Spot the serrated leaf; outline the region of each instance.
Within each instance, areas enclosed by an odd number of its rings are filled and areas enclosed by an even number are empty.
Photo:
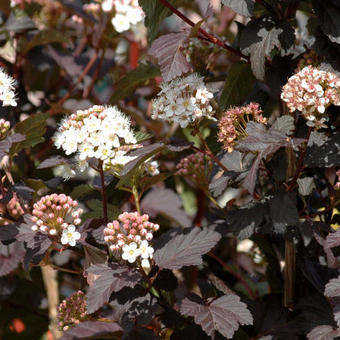
[[[116,104],[119,100],[124,99],[132,94],[137,86],[141,84],[150,79],[160,76],[159,68],[149,63],[146,64],[141,64],[136,68],[129,72],[120,79],[115,85],[115,89],[116,89],[109,102],[112,104]]]
[[[222,4],[230,8],[235,12],[243,16],[247,17],[251,17],[253,14],[255,4],[255,0],[222,0]]]
[[[249,122],[247,125],[246,132],[248,136],[237,143],[236,149],[247,152],[247,151],[256,152],[258,153],[249,172],[242,185],[252,194],[256,185],[257,172],[261,159],[264,159],[273,154],[282,147],[295,147],[306,141],[303,139],[293,138],[289,138],[282,132],[272,127],[267,130],[265,125],[253,122]]]
[[[276,129],[286,134],[287,136],[292,135],[295,129],[294,119],[292,116],[288,115],[284,115],[282,116],[277,118],[272,126]]]
[[[29,51],[35,47],[48,44],[51,43],[67,43],[69,39],[63,33],[56,30],[48,29],[46,30],[38,31],[38,33],[30,40],[24,45],[22,52],[23,54],[27,54]]]
[[[299,193],[303,196],[307,196],[310,195],[315,187],[315,185],[313,177],[303,177],[305,178],[301,178],[297,179],[298,189]]]
[[[43,135],[45,134],[46,128],[46,121],[49,115],[46,113],[40,113],[31,115],[26,119],[20,122],[15,125],[14,130],[16,133],[20,133],[26,136],[25,140],[21,142],[15,143],[12,147],[10,151],[11,155],[13,155],[25,148],[32,147],[44,141]]]
[[[298,222],[299,215],[297,208],[297,201],[295,193],[289,192],[291,193],[285,192],[278,192],[269,202],[269,210],[272,223],[273,227],[275,233],[285,233],[287,226],[295,226]]]
[[[237,331],[240,325],[249,325],[253,324],[253,318],[246,305],[240,299],[237,295],[232,294],[230,295],[225,295],[215,300],[208,305],[199,304],[186,298],[182,301],[181,308],[181,314],[194,317],[195,323],[201,326],[204,331],[210,336],[214,338],[216,330],[229,339],[231,339],[236,331]]]
[[[215,274],[210,273],[208,276],[208,278],[210,281],[214,286],[217,289],[221,292],[227,295],[231,294],[235,294],[234,293],[221,279],[214,275]]]
[[[274,47],[281,48],[281,44],[279,39],[279,35],[283,32],[283,28],[276,28],[272,22],[265,19],[258,19],[254,21],[250,21],[242,33],[240,41],[243,53],[250,56],[251,66],[253,73],[257,79],[264,80],[265,72],[265,63],[266,57],[269,57],[271,52],[274,48]]]
[[[60,340],[69,340],[82,339],[80,340],[96,337],[96,338],[100,337],[101,338],[107,335],[111,335],[114,333],[123,331],[122,329],[117,323],[113,322],[89,321],[84,321],[72,327],[64,333]]]
[[[87,300],[87,311],[89,314],[93,313],[109,301],[110,296],[113,292],[117,292],[126,287],[134,287],[142,278],[140,273],[134,270],[130,270],[129,267],[123,265],[119,265],[115,263],[109,264],[99,264],[93,265],[86,270],[87,273],[92,273],[100,276],[93,283],[89,288],[88,292],[86,296]]]
[[[200,228],[194,227],[189,233],[176,235],[163,247],[155,251],[154,258],[156,265],[163,269],[178,269],[184,266],[199,265],[202,263],[202,256],[212,249],[222,237],[219,234],[213,231],[206,229],[201,230]]]
[[[321,146],[316,145],[308,146],[305,157],[305,164],[309,167],[320,167],[322,168],[336,166],[340,164],[340,132],[337,132],[329,137]]]
[[[18,233],[18,226],[16,223],[14,224],[0,225],[0,241],[7,241],[15,239],[15,238]]]
[[[124,185],[130,181],[133,175],[135,170],[146,160],[157,153],[164,149],[165,145],[162,143],[157,143],[148,145],[138,149],[134,150],[129,153],[129,156],[136,157],[132,161],[128,162],[120,172],[120,179],[116,187],[116,189]]]
[[[340,330],[338,329],[334,330],[332,326],[328,325],[322,325],[316,327],[310,331],[307,335],[308,340],[331,340],[336,338],[340,336]]]
[[[252,73],[250,65],[248,63],[240,61],[232,65],[228,73],[224,87],[219,100],[220,109],[225,110],[232,106],[236,106],[241,105],[248,95],[253,87],[255,79]]]
[[[138,143],[142,142],[143,141],[147,140],[153,137],[153,135],[149,133],[145,132],[141,132],[139,131],[135,133],[135,137]]]
[[[334,43],[340,44],[340,20],[339,22],[340,14],[340,8],[338,5],[334,5],[331,1],[325,0],[319,1],[321,0],[313,0],[313,7],[320,24],[322,30],[330,40]]]
[[[177,33],[171,33],[163,35],[154,41],[151,46],[148,53],[153,57],[157,58],[160,68],[163,79],[166,82],[170,81],[175,78],[191,70],[191,66],[186,59],[182,52],[182,48],[183,44],[188,38],[190,31],[184,31]]]
[[[42,169],[47,168],[54,167],[59,165],[70,164],[70,160],[67,159],[59,155],[55,156],[52,156],[48,158],[41,162],[37,168],[38,169]]]
[[[332,279],[326,284],[325,289],[325,293],[324,291],[325,296],[330,297],[336,297],[340,296],[340,277],[336,277],[338,278]]]

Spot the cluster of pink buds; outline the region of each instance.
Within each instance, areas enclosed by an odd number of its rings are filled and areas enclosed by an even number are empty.
[[[218,125],[219,129],[218,136],[218,140],[224,145],[224,149],[229,152],[232,152],[234,148],[236,140],[243,138],[247,136],[246,131],[247,123],[250,121],[254,121],[259,123],[266,124],[267,123],[267,119],[263,117],[259,104],[255,103],[251,103],[245,106],[232,108],[225,112]]]
[[[340,171],[339,169],[336,173],[337,179],[337,183],[335,185],[335,189],[340,189]]]
[[[288,109],[292,112],[299,110],[307,121],[307,125],[318,129],[324,127],[328,127],[324,123],[328,119],[325,111],[328,106],[332,104],[340,106],[340,77],[334,73],[320,70],[312,66],[307,66],[297,73],[288,79],[287,83],[282,89],[281,98],[287,105]]]
[[[5,120],[6,119],[0,119],[0,140],[5,138],[7,135],[10,128],[10,122]]]
[[[89,319],[89,317],[86,312],[86,299],[85,294],[81,291],[79,291],[74,293],[66,299],[62,301],[58,308],[58,312],[57,317],[60,330],[65,331],[69,329],[70,327],[75,325],[82,321]]]
[[[32,230],[47,233],[52,236],[56,236],[59,242],[61,239],[62,244],[69,244],[73,246],[75,245],[75,241],[80,238],[80,233],[75,231],[75,226],[81,223],[80,217],[84,210],[78,208],[78,202],[69,197],[64,194],[52,194],[42,197],[33,207],[32,220],[35,224],[32,226]]]
[[[118,220],[108,223],[104,231],[104,239],[109,245],[110,251],[121,251],[122,259],[132,263],[134,263],[139,256],[142,260],[142,266],[148,266],[149,263],[148,258],[152,258],[153,248],[147,243],[153,239],[153,232],[159,231],[159,225],[149,221],[149,217],[147,214],[141,215],[137,212],[125,212],[119,215]]]
[[[25,213],[21,205],[20,204],[18,199],[16,195],[13,195],[12,199],[8,202],[6,206],[8,214],[15,219],[19,219]],[[29,206],[25,205],[26,208],[29,208],[27,207]]]
[[[206,188],[208,185],[208,179],[212,169],[212,163],[206,156],[201,153],[196,153],[188,156],[180,160],[176,167],[176,174],[182,176],[188,177],[200,187]]]

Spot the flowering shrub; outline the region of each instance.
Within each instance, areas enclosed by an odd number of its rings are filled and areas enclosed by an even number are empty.
[[[340,337],[339,305],[340,185],[340,86],[339,39],[340,5],[335,0],[236,0],[59,0],[14,0],[0,3],[0,339],[163,339],[326,340]]]

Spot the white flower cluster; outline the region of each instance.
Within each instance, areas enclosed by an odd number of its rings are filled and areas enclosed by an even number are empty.
[[[141,266],[144,268],[150,268],[150,263],[148,259],[152,259],[153,253],[154,253],[154,249],[150,246],[147,240],[142,240],[138,248],[137,243],[133,242],[129,244],[125,244],[122,248],[122,259],[127,261],[130,263],[134,263],[139,256],[141,257]]]
[[[138,146],[134,145],[137,141],[131,128],[129,119],[115,107],[94,106],[85,111],[79,110],[63,121],[59,130],[55,137],[55,144],[57,148],[62,148],[65,152],[67,156],[77,152],[80,167],[86,169],[87,163],[89,159],[94,158],[103,161],[104,169],[117,171],[133,158],[126,155],[128,151]]]
[[[3,69],[1,67],[0,69],[0,100],[2,101],[2,105],[5,106],[17,106],[17,102],[16,102],[14,89],[16,82],[12,77],[5,73]]]
[[[130,29],[131,25],[134,25],[143,20],[144,16],[144,13],[142,9],[139,5],[137,0],[104,0],[101,5],[103,12],[111,12],[113,8],[115,11],[115,15],[111,21],[116,31],[120,33],[126,31]]]
[[[166,120],[170,122],[178,122],[183,129],[190,124],[200,119],[204,116],[212,116],[213,109],[209,102],[213,97],[213,93],[207,89],[202,79],[204,78],[195,73],[183,78],[180,77],[166,83],[162,83],[160,86],[162,90],[158,94],[158,98],[153,100],[153,105],[152,118],[157,120],[157,118]]]

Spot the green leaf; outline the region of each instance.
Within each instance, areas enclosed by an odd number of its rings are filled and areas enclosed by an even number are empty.
[[[110,100],[110,103],[113,104],[117,103],[118,101],[127,97],[131,95],[134,91],[137,86],[150,79],[160,76],[159,68],[149,63],[146,64],[141,64],[135,69],[129,72],[116,83],[115,86],[116,90]]]
[[[77,199],[92,192],[94,189],[93,187],[87,184],[82,184],[74,188],[70,195],[72,198]]]
[[[25,148],[33,147],[38,144],[44,141],[43,135],[45,134],[46,128],[46,121],[48,117],[48,113],[40,113],[32,115],[23,121],[15,125],[14,130],[17,133],[25,134],[26,138],[23,142],[16,143],[11,147],[10,153],[12,156],[20,151]]]
[[[159,1],[151,0],[139,0],[139,5],[142,7],[145,14],[146,15],[144,23],[148,30],[148,39],[151,43],[156,37],[159,30],[159,26],[164,19],[172,14],[172,12]],[[169,0],[169,3],[176,7],[180,0]]]
[[[160,182],[162,182],[172,175],[172,173],[160,173],[160,174],[153,176],[147,176],[141,179],[140,183],[139,184],[142,191],[144,191],[156,184]]]
[[[103,215],[103,210],[102,201],[98,199],[91,199],[86,202],[86,204],[90,210],[82,215],[82,220],[86,220],[90,218],[95,218],[102,217]],[[117,218],[120,213],[119,208],[111,204],[107,205],[108,212],[108,216],[109,220],[113,220]]]
[[[145,132],[144,132],[139,131],[135,133],[135,137],[138,143],[142,142],[143,141],[147,140],[153,137],[153,135],[149,133]]]
[[[219,104],[222,110],[225,110],[230,107],[233,106],[241,105],[251,90],[255,82],[255,79],[252,73],[250,65],[244,62],[238,62],[233,65],[229,72],[224,88],[220,97]]]
[[[22,52],[23,54],[27,54],[31,49],[37,46],[43,45],[51,43],[66,43],[68,42],[68,38],[62,33],[58,31],[54,30],[46,29],[48,30],[39,31],[31,40],[27,42],[23,48]]]

